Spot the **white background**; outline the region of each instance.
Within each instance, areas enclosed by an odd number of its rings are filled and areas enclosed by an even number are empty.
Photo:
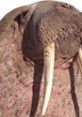
[[[39,0],[0,0],[0,19],[7,13],[13,9],[20,6],[25,5],[27,5],[31,3],[39,1]],[[81,11],[82,11],[82,0],[55,0],[58,1],[62,1],[68,3],[69,3],[74,6]],[[43,0],[40,0],[41,1]]]

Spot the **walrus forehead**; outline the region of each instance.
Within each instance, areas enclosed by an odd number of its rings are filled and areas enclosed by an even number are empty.
[[[38,20],[41,16],[42,14],[51,10],[54,10],[55,12],[56,8],[60,10],[60,11],[63,10],[65,12],[73,14],[78,14],[81,12],[72,6],[72,5],[61,2],[55,1],[41,1],[39,2],[38,3],[38,4],[35,10],[34,15],[36,17],[35,20]]]

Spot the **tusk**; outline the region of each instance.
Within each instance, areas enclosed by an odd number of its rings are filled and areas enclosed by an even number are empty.
[[[81,76],[82,74],[82,49],[80,48],[77,56],[77,60],[80,72],[81,72]]]
[[[52,85],[53,78],[54,72],[54,66],[55,52],[55,47],[54,43],[51,43],[49,46],[44,49],[44,80],[45,86],[45,90],[44,94],[45,92],[44,97],[42,111],[42,116],[44,116],[46,112],[48,105],[51,93]]]

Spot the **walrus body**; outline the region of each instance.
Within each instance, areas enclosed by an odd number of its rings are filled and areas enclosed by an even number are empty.
[[[45,92],[43,105],[42,112],[42,116],[44,116],[47,108],[51,92],[51,89],[52,85],[55,61],[59,59],[63,59],[65,61],[63,62],[69,61],[75,57],[76,55],[78,58],[80,68],[79,66],[79,68],[82,75],[82,66],[81,68],[82,60],[82,52],[81,48],[82,40],[82,13],[73,7],[71,5],[60,2],[50,1],[42,1],[44,2],[40,2],[27,6],[18,8],[11,12],[6,15],[0,22],[0,42],[2,42],[5,40],[9,41],[9,42],[13,43],[12,46],[9,47],[13,48],[16,47],[16,50],[15,50],[20,57],[23,62],[24,63],[27,58],[31,59],[32,61],[35,65],[35,71],[37,68],[37,66],[39,66],[41,60],[42,62],[42,64],[40,65],[44,66],[44,70],[45,88]],[[7,38],[5,38],[5,35],[7,35]],[[6,65],[10,65],[10,63]],[[2,57],[5,58],[5,57],[6,56]],[[19,76],[17,75],[16,75],[17,77]],[[16,41],[16,46],[15,44]],[[35,72],[36,73],[37,73],[36,71]]]

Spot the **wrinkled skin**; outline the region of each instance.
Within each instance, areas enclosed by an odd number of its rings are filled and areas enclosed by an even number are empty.
[[[32,50],[33,54],[35,58],[38,54],[42,53],[43,48],[44,48],[49,45],[49,44],[53,42],[56,43],[56,59],[62,58],[66,58],[68,61],[68,59],[73,57],[77,52],[79,47],[80,47],[81,41],[81,30],[82,24],[80,20],[82,19],[82,17],[80,17],[80,12],[75,9],[70,7],[71,6],[65,6],[61,5],[61,3],[59,4],[52,2],[52,4],[51,4],[44,2],[42,3],[40,3],[40,5],[38,5],[33,14],[30,21],[29,22],[25,30],[24,37],[28,37],[28,35],[29,32],[29,38],[31,38],[27,40],[27,45],[28,51],[30,47],[31,49],[32,47],[31,52]],[[33,56],[29,55],[29,51],[28,53],[28,56],[30,56],[30,58],[33,58]],[[27,34],[27,29],[28,31],[28,33]],[[76,12],[73,11],[76,10]],[[43,5],[44,3],[44,6],[41,5]],[[38,45],[38,50],[37,48]],[[67,9],[67,13],[66,11]],[[77,19],[76,17],[77,15]],[[72,47],[72,51],[71,49]]]
[[[1,56],[0,63],[0,79],[1,77],[0,82],[1,83],[0,88],[0,111],[1,117],[25,117],[30,115],[30,117],[34,117],[34,116],[38,117],[40,116],[41,108],[43,93],[43,81],[42,84],[42,88],[40,85],[43,77],[44,58],[44,54],[43,51],[49,44],[54,42],[56,49],[56,62],[54,67],[56,68],[55,71],[55,77],[53,83],[53,85],[52,98],[50,103],[48,109],[47,117],[54,117],[54,116],[58,117],[63,116],[68,117],[68,115],[71,117],[81,117],[82,113],[79,108],[81,108],[82,104],[81,98],[82,94],[77,92],[81,92],[81,85],[77,86],[77,84],[74,88],[74,85],[75,81],[78,85],[81,81],[81,76],[78,75],[79,77],[77,81],[75,80],[73,72],[74,72],[76,77],[78,72],[76,64],[77,60],[76,60],[79,48],[81,47],[81,40],[82,22],[81,24],[82,19],[81,12],[69,5],[63,3],[55,2],[51,1],[53,2],[41,2],[37,4],[23,7],[17,9],[8,14],[1,20],[0,25],[0,54],[1,52],[0,58]],[[75,92],[75,88],[77,88],[76,95]],[[40,98],[39,105],[38,104],[39,97]],[[62,78],[66,77],[66,79],[61,80],[63,79]],[[39,109],[37,111],[37,104]],[[71,94],[69,95],[70,90],[71,90]],[[62,68],[67,68],[66,70]],[[41,87],[41,93],[40,91],[40,87]],[[78,101],[79,99],[79,105],[78,103],[77,99]],[[32,100],[30,99],[32,96]],[[70,76],[69,74],[70,71]],[[32,86],[33,83],[33,88]],[[9,94],[6,93],[8,92]],[[74,104],[74,109],[73,107]]]

